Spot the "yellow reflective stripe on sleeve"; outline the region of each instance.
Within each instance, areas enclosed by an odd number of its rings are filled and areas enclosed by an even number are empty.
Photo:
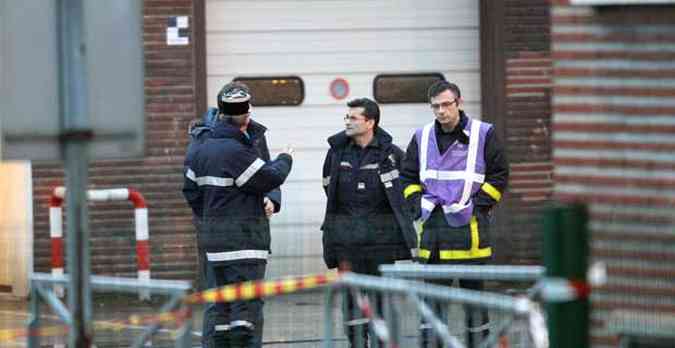
[[[419,249],[419,256],[420,258],[429,259],[431,254],[431,251],[426,249]]]
[[[410,185],[409,185],[405,188],[403,193],[405,198],[407,199],[410,195],[416,192],[422,192],[422,186],[418,184],[412,184]]]
[[[486,182],[481,186],[481,190],[488,194],[491,197],[496,201],[498,202],[501,198],[502,194],[492,185]]]
[[[470,222],[471,244],[470,250],[443,250],[439,251],[439,258],[442,260],[449,260],[482,258],[491,256],[492,252],[491,247],[488,247],[480,249],[479,246],[480,242],[479,235],[477,218],[474,216],[472,216]]]

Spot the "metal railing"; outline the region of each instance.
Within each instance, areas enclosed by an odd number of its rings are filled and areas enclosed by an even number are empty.
[[[536,306],[528,297],[516,297],[488,292],[449,287],[410,280],[378,277],[351,273],[345,273],[335,284],[327,289],[324,315],[325,319],[324,347],[329,348],[334,347],[333,336],[333,312],[336,294],[341,291],[354,291],[363,290],[380,293],[384,296],[383,321],[386,326],[386,336],[378,335],[378,339],[388,347],[398,347],[401,343],[400,318],[397,311],[392,307],[391,296],[399,296],[407,298],[414,306],[421,317],[428,321],[431,325],[432,329],[445,347],[463,347],[460,341],[449,334],[446,322],[436,316],[422,298],[434,301],[441,301],[464,304],[483,308],[497,310],[511,314],[510,320],[502,323],[482,342],[481,347],[492,347],[497,341],[502,332],[508,328],[514,320],[528,321],[530,317],[536,310]],[[520,272],[520,277],[538,277],[541,269],[529,269],[524,272]],[[431,266],[415,265],[406,265],[403,267],[417,267],[426,268]],[[371,340],[372,346],[379,347],[377,340]],[[356,334],[356,345],[363,335]],[[376,317],[381,313],[374,313],[372,317]],[[403,272],[403,268],[396,270]]]
[[[499,265],[436,265],[414,264],[388,264],[379,266],[380,272],[386,277],[402,278],[409,279],[448,279],[453,278],[506,281],[536,281],[544,276],[545,268],[541,266]]]
[[[169,300],[160,308],[160,313],[183,310],[190,314],[191,309],[185,304],[184,299],[192,288],[191,283],[187,281],[163,280],[141,280],[130,278],[99,276],[91,276],[90,287],[95,290],[131,293],[149,293],[169,296]],[[69,275],[62,275],[56,276],[44,273],[36,273],[31,276],[31,291],[30,308],[31,316],[28,323],[29,332],[38,332],[40,325],[40,302],[44,301],[54,312],[62,322],[72,329],[73,323],[73,317],[69,310],[51,289],[53,285],[66,285],[70,282]],[[175,347],[180,348],[186,348],[191,347],[191,332],[193,324],[191,316],[187,315],[181,321],[176,336]],[[142,347],[161,327],[160,323],[154,323],[148,327],[134,340],[132,347]],[[28,335],[28,348],[40,348],[40,335]]]
[[[423,280],[464,279],[491,281],[530,282],[534,282],[534,286],[527,288],[523,297],[532,300],[540,294],[546,270],[544,266],[526,265],[437,265],[415,264],[389,264],[379,266],[380,272],[386,277]],[[514,316],[495,325],[491,333],[480,346],[485,347],[492,347],[502,335],[506,333],[514,322]],[[532,343],[536,346],[546,345],[546,340],[540,333],[537,337],[532,337],[538,341]],[[536,315],[539,320],[544,319],[539,309],[531,311],[531,315]],[[481,292],[486,295],[490,292]],[[532,307],[536,305],[532,301]],[[544,337],[547,333],[543,332]]]

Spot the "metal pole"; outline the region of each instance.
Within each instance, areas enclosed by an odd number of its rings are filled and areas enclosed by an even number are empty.
[[[538,266],[508,265],[436,265],[414,264],[388,264],[379,266],[379,270],[382,272],[383,276],[411,279],[455,279],[453,278],[465,279],[498,280],[509,281],[535,281],[539,279],[543,276],[545,271],[544,267]]]
[[[193,316],[192,309],[188,306],[181,306],[178,310],[184,310],[189,311],[186,313],[187,317],[183,318],[182,324],[179,330],[179,334],[177,335],[176,344],[175,343],[176,348],[190,348],[192,345],[192,338]]]
[[[333,337],[333,312],[335,292],[333,286],[328,286],[325,291],[324,320],[324,339],[323,348],[334,348]]]
[[[353,287],[345,288],[344,295],[344,300],[343,305],[348,308],[344,315],[350,312],[351,317],[345,318],[343,316],[343,323],[352,322],[356,320],[361,314],[360,308],[357,303],[357,288]],[[351,331],[355,346],[358,347],[363,347],[364,341],[364,331],[363,324],[359,324],[357,325],[351,324],[352,326]],[[349,301],[349,296],[351,296],[351,301],[352,307],[350,311],[347,305]],[[346,327],[347,329],[347,338],[349,339],[350,328]],[[366,318],[364,316],[358,319]],[[366,324],[366,328],[370,325]]]
[[[569,206],[555,206],[550,208],[545,212],[543,224],[544,230],[544,248],[543,257],[546,268],[546,277],[545,282],[552,280],[562,280],[562,283],[571,282],[577,282],[577,284],[586,284],[586,275],[588,267],[587,259],[588,253],[587,212],[583,205],[576,204]],[[547,321],[551,348],[584,348],[589,346],[589,303],[586,296],[565,299],[546,299]]]
[[[163,323],[155,323],[145,329],[142,334],[135,339],[131,347],[138,348],[143,347],[146,341],[148,341],[161,327]],[[173,295],[169,302],[165,303],[159,310],[160,313],[168,313],[180,308],[182,304],[183,296],[185,294],[178,293]]]
[[[528,313],[531,307],[531,300],[524,298],[516,298],[507,295],[487,293],[479,291],[460,288],[452,288],[435,284],[392,278],[382,281],[382,278],[368,275],[347,272],[342,275],[336,285],[344,286],[364,288],[376,291],[405,294],[412,292],[422,297],[429,298],[433,300],[450,301],[504,311],[514,312],[517,315],[523,315]]]
[[[43,288],[42,284],[36,284],[35,288],[44,302],[46,302],[52,310],[59,318],[62,321],[68,326],[72,325],[72,316],[68,310],[58,298],[54,293],[47,289]]]
[[[433,310],[421,299],[415,293],[411,292],[408,295],[409,300],[416,304],[419,313],[432,327],[437,337],[439,337],[442,342],[444,347],[459,348],[464,347],[458,340],[450,335],[448,331],[448,326],[438,318],[434,314]]]
[[[40,285],[36,282],[32,282],[30,300],[30,310],[31,314],[28,325],[28,329],[29,333],[27,339],[29,348],[40,348],[40,339],[39,335],[35,334],[39,328],[40,324],[40,295],[36,287]]]
[[[58,0],[57,17],[59,38],[60,108],[62,134],[61,142],[65,160],[67,195],[67,271],[70,276],[68,299],[73,321],[69,334],[69,346],[78,348],[89,347],[92,340],[91,319],[91,303],[89,283],[90,269],[88,215],[86,203],[86,189],[88,185],[88,148],[92,133],[89,122],[88,105],[87,65],[85,40],[83,0]]]
[[[382,294],[383,312],[383,316],[388,328],[391,335],[391,342],[396,346],[401,346],[401,338],[400,325],[398,311],[395,306],[393,294],[384,293]]]

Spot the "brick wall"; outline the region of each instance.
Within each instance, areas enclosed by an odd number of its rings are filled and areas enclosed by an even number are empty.
[[[592,293],[591,340],[595,347],[618,346],[618,340],[609,324],[620,318],[647,318],[656,323],[675,315],[675,236],[673,220],[675,162],[675,68],[675,6],[616,6],[604,7],[570,6],[567,1],[552,1],[552,32],[554,69],[553,124],[555,195],[558,199],[588,202],[590,211],[591,261],[606,263],[608,273],[607,283]],[[656,326],[642,321],[639,327],[631,327],[636,331],[658,330]]]
[[[188,122],[197,115],[200,103],[197,95],[194,39],[186,46],[166,46],[166,31],[168,16],[184,15],[189,16],[190,28],[195,28],[192,0],[144,0],[144,14],[146,151],[143,158],[135,160],[92,160],[89,172],[90,188],[110,188],[131,187],[142,193],[146,199],[149,213],[152,278],[194,279],[195,261],[194,233],[190,221],[190,213],[184,202],[180,191],[182,184],[182,162],[187,141],[186,132]],[[89,204],[91,240],[92,274],[135,276],[136,268],[133,206],[128,202]],[[63,165],[59,163],[35,162],[33,176],[34,183],[35,271],[48,273],[50,263],[48,206],[48,198],[52,187],[63,184]]]
[[[541,244],[539,221],[539,213],[542,206],[551,198],[552,182],[551,173],[550,118],[551,112],[550,103],[551,81],[550,36],[549,2],[545,0],[504,0],[504,25],[505,85],[504,121],[505,135],[503,141],[507,147],[511,173],[509,188],[500,221],[501,231],[498,241],[498,249],[506,250],[507,256],[498,261],[511,264],[522,263],[526,264],[539,263]]]

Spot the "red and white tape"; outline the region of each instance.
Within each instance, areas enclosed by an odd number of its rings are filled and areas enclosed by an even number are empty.
[[[193,294],[187,297],[185,302],[190,304],[201,303],[228,302],[260,298],[292,293],[302,290],[312,289],[333,283],[338,279],[339,274],[335,273],[326,273],[324,274],[285,278],[280,280],[266,281],[246,282],[228,285],[220,288],[207,290],[202,292]]]
[[[547,302],[566,302],[587,299],[591,291],[591,286],[584,280],[575,280],[558,277],[548,277],[543,280],[541,292],[542,299]]]

